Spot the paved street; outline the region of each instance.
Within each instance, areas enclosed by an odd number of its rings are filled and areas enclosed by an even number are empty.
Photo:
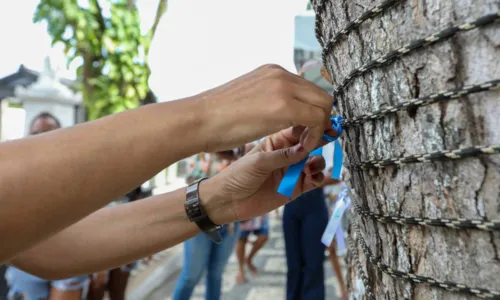
[[[274,220],[274,212],[271,216],[271,228],[270,239],[264,248],[260,251],[255,259],[256,266],[260,269],[260,274],[252,278],[250,274],[246,274],[250,280],[246,284],[240,285],[236,285],[235,280],[237,269],[237,261],[234,253],[231,258],[224,275],[223,294],[222,300],[251,300],[274,299],[285,299],[286,271],[286,267],[284,247],[284,241],[282,232],[281,221]],[[173,276],[174,279],[163,284],[149,295],[148,300],[170,300],[173,287],[177,276]],[[327,275],[326,284],[327,299],[338,299],[337,291],[337,280],[333,277],[331,267],[328,261],[325,259],[325,271]],[[192,300],[200,300],[204,299],[204,283],[201,281],[195,290]]]

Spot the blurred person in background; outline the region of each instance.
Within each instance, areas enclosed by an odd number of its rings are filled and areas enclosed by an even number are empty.
[[[30,300],[38,300],[42,299],[55,300],[79,300],[84,298],[89,284],[89,276],[85,275],[62,280],[49,281],[32,275],[10,265],[5,272],[5,277],[9,287],[8,300],[15,300],[19,299]],[[32,135],[40,134],[61,128],[61,123],[55,116],[47,112],[42,112],[33,119],[29,128],[29,134]]]
[[[293,201],[286,204],[284,209],[283,218],[283,225],[285,244],[287,269],[287,300],[325,300],[324,269],[323,265],[325,248],[321,241],[322,234],[326,227],[328,222],[328,212],[322,188],[318,188],[303,194]]]
[[[173,293],[173,300],[186,300],[190,298],[196,285],[198,284],[204,272],[206,271],[206,277],[205,300],[220,300],[222,284],[222,276],[239,234],[239,222],[224,225],[219,230],[222,240],[220,244],[215,244],[206,234],[201,233],[190,239],[184,242],[184,264]],[[195,155],[189,165],[190,170],[186,180],[188,184],[205,177],[211,177],[227,167],[244,153],[244,148],[241,147],[236,149],[214,153],[202,153]]]
[[[236,282],[239,284],[246,282],[245,269],[245,264],[248,268],[255,277],[258,273],[257,269],[253,263],[253,258],[261,248],[265,245],[268,240],[269,234],[269,217],[267,213],[265,215],[241,222],[240,229],[241,231],[237,242],[236,251],[239,267],[239,271],[236,278]],[[245,256],[246,245],[250,234],[256,235],[256,240],[252,244],[252,248],[248,256]]]

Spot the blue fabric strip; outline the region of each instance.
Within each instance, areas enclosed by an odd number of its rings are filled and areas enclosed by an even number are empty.
[[[343,118],[339,116],[330,118],[332,122],[332,129],[337,130],[337,135],[333,137],[323,133],[323,139],[327,142],[335,142],[334,147],[334,164],[332,172],[332,178],[339,179],[342,168],[343,161],[343,157],[342,150],[340,144],[337,139],[339,138],[343,130],[342,125]],[[278,193],[279,193],[289,198],[291,198],[297,182],[307,161],[308,157],[301,161],[289,167],[284,176],[278,188]],[[319,147],[309,154],[309,156],[318,156],[322,155],[322,147]]]
[[[333,167],[332,171],[331,178],[340,180],[343,162],[343,154],[341,146],[339,141],[337,140],[336,139],[334,146],[334,152]]]
[[[279,193],[288,197],[291,198],[295,187],[298,180],[307,161],[309,157],[316,156],[322,156],[322,147],[319,147],[311,152],[308,157],[297,163],[289,167],[282,180],[278,189]]]

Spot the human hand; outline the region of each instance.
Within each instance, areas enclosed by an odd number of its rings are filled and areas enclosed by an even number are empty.
[[[285,204],[291,200],[278,193],[277,189],[285,172],[287,167],[307,157],[308,153],[300,141],[304,140],[307,131],[304,127],[300,126],[283,130],[267,138],[250,152],[242,158],[217,175],[201,183],[199,191],[202,203],[209,217],[217,224],[224,224],[239,220],[247,220],[264,214]],[[322,171],[326,165],[322,156],[317,156],[309,158],[293,192],[292,200],[305,192],[321,186],[324,178]]]
[[[330,125],[330,116],[332,105],[332,98],[323,90],[314,84],[275,65],[265,65],[224,85],[198,95],[203,111],[202,118],[205,152],[213,152],[230,149],[290,127],[300,125],[308,128],[303,143],[306,152],[313,150],[320,140],[323,133]]]

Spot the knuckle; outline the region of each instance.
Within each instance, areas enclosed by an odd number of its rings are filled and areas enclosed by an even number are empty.
[[[269,77],[274,78],[281,79],[279,80],[284,80],[288,78],[288,73],[285,69],[278,65],[271,65],[271,67],[266,68],[266,71],[268,75],[269,73]]]
[[[284,161],[288,161],[290,157],[290,152],[288,148],[284,148],[286,149],[280,149],[279,155],[281,160]]]
[[[263,69],[267,71],[284,71],[284,69],[280,66],[276,64],[266,64],[262,66],[262,70]]]

